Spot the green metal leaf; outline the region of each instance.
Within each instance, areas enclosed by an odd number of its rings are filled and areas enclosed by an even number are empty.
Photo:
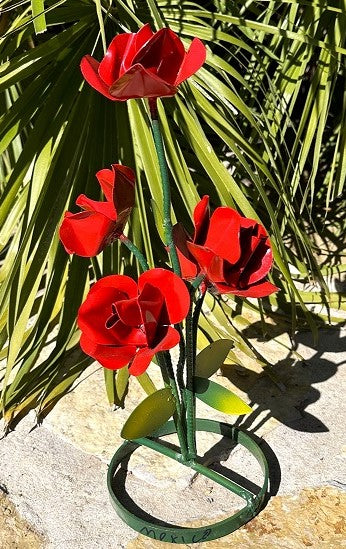
[[[107,395],[110,405],[124,408],[124,400],[127,393],[128,387],[128,381],[129,377],[128,368],[123,368],[119,370],[110,370],[104,367],[104,376]]]
[[[150,395],[138,405],[127,420],[121,432],[121,436],[126,439],[131,440],[147,436],[151,434],[168,420],[173,414],[176,408],[176,403],[170,388],[161,389]]]
[[[214,382],[204,378],[198,377],[194,377],[194,387],[197,399],[198,398],[206,404],[215,409],[230,415],[241,415],[250,413],[252,410],[242,399],[226,388]]]
[[[216,372],[223,364],[229,352],[233,347],[233,341],[226,339],[220,339],[215,341],[201,351],[196,358],[196,375],[199,377],[208,378]]]
[[[156,392],[156,388],[152,380],[146,371],[144,373],[136,377],[136,379],[141,386],[143,390],[148,394],[146,395],[150,395]]]

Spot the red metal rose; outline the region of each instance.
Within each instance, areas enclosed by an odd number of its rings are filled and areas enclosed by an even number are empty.
[[[209,208],[209,197],[205,195],[195,208],[194,213],[195,230],[193,239],[190,238],[181,224],[175,225],[173,231],[174,241],[177,248],[183,278],[192,279],[201,274],[205,275],[205,284],[213,286],[218,293],[230,293],[245,297],[265,297],[279,289],[264,278],[272,267],[273,259],[269,238],[266,231],[257,221],[243,217],[236,211],[229,207],[218,207],[210,217]]]
[[[204,63],[206,56],[206,48],[198,38],[194,38],[187,52],[178,36],[168,28],[164,28],[154,33],[147,23],[136,33],[120,33],[112,41],[103,59],[100,63],[89,55],[82,58],[81,65],[81,71],[86,81],[96,90],[111,100],[123,101],[133,98],[172,96],[177,92],[177,86],[197,71]]]
[[[147,271],[140,275],[137,283],[130,277],[123,275],[113,275],[105,277],[96,282],[89,292],[85,302],[81,306],[78,313],[78,325],[82,332],[80,343],[84,352],[94,358],[103,366],[110,369],[119,369],[130,363],[129,372],[136,376],[144,373],[155,353],[173,348],[180,341],[180,334],[170,325],[181,322],[188,314],[190,303],[189,293],[182,279],[173,273],[164,269],[156,268]]]
[[[83,194],[78,197],[75,203],[85,211],[74,214],[66,211],[64,219],[59,231],[60,238],[67,252],[76,254],[85,257],[92,257],[98,254],[103,248],[121,235],[135,202],[135,176],[131,169],[122,165],[114,164],[111,169],[101,169],[96,175],[106,199],[102,202],[89,199]]]

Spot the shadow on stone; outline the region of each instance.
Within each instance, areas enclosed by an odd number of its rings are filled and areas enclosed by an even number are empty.
[[[307,361],[298,361],[290,354],[284,359],[279,361],[272,369],[280,383],[280,388],[265,372],[257,373],[240,365],[222,366],[222,375],[226,377],[237,387],[248,394],[251,406],[258,404],[253,413],[246,418],[239,418],[236,422],[236,426],[255,432],[267,422],[272,417],[291,428],[299,431],[316,433],[325,432],[329,430],[327,425],[306,410],[308,406],[319,399],[321,393],[312,385],[325,381],[333,376],[344,362],[335,363],[322,357],[325,352],[342,352],[345,348],[345,338],[340,330],[324,331],[317,346],[313,342],[311,334],[305,333],[297,335],[297,340],[307,346],[316,350],[316,354]]]

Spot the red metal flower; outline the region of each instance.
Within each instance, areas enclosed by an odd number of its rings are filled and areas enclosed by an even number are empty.
[[[82,332],[80,343],[84,352],[97,360],[103,366],[110,369],[119,369],[130,363],[129,372],[136,376],[144,373],[155,353],[173,348],[180,341],[180,334],[170,325],[181,322],[188,314],[190,302],[189,293],[182,279],[173,273],[164,269],[156,268],[147,271],[140,275],[137,283],[126,275],[113,275],[105,277],[96,282],[89,292],[85,302],[81,306],[78,313],[78,325]]]
[[[133,98],[172,96],[177,92],[177,86],[197,71],[204,63],[206,56],[206,48],[198,38],[194,38],[187,52],[178,36],[168,28],[164,28],[155,33],[151,29],[147,23],[136,33],[126,33],[118,34],[112,41],[103,59],[100,63],[89,55],[84,56],[81,62],[81,70],[85,79],[92,87],[111,100],[123,101]]]
[[[175,225],[173,230],[174,240],[177,250],[183,277],[191,280],[201,273],[206,276],[205,283],[213,286],[218,293],[229,293],[246,297],[265,297],[279,289],[268,281],[264,280],[272,266],[273,258],[269,239],[266,231],[257,221],[243,217],[233,209],[228,207],[220,207],[215,210],[211,217],[209,211],[209,196],[204,196],[194,210],[195,233],[192,240],[181,224]]]
[[[101,169],[96,175],[106,199],[102,202],[89,199],[83,194],[78,197],[75,203],[85,211],[74,214],[66,211],[64,219],[59,231],[60,238],[67,252],[76,254],[85,257],[92,257],[98,254],[105,247],[121,235],[135,202],[135,176],[131,169],[122,165],[114,164],[111,169]]]

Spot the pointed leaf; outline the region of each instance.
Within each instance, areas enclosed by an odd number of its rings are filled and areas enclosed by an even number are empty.
[[[127,368],[123,368],[119,370],[111,370],[104,368],[104,376],[106,389],[108,400],[111,406],[121,407],[124,408],[124,400],[127,392],[128,384],[128,380],[129,376]]]
[[[204,378],[198,377],[194,377],[194,386],[196,397],[208,405],[217,410],[230,415],[243,415],[252,412],[252,408],[245,403],[241,398],[226,388],[214,382]]]
[[[200,352],[196,358],[196,375],[200,377],[208,378],[216,372],[223,364],[230,350],[233,346],[233,341],[226,339],[220,339],[215,341],[209,345]]]
[[[131,440],[147,436],[151,434],[168,420],[173,414],[176,408],[176,403],[170,388],[161,389],[150,395],[138,405],[127,420],[121,432],[121,436],[126,439]]]
[[[144,373],[140,375],[135,378],[139,383],[144,391],[149,395],[155,392],[156,392],[156,388],[152,380],[146,371]]]

